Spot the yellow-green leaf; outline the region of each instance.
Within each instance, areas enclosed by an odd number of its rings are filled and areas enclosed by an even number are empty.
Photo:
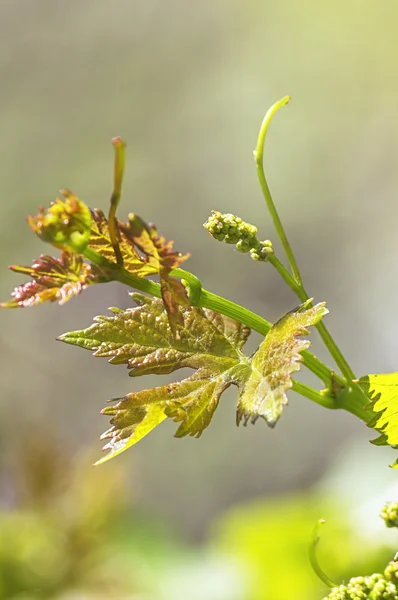
[[[260,416],[273,428],[281,415],[283,408],[287,403],[286,391],[292,387],[291,374],[300,369],[301,352],[309,347],[310,343],[308,340],[300,340],[296,338],[309,333],[307,328],[316,324],[328,312],[324,303],[320,303],[313,307],[306,309],[310,301],[293,311],[288,313],[272,327],[252,359],[250,375],[247,380],[239,400],[237,411],[237,424],[243,419],[245,426],[249,421],[255,423]]]
[[[398,372],[386,374],[373,374],[364,376],[359,379],[359,384],[371,402],[373,411],[377,413],[374,419],[367,425],[379,431],[382,435],[373,442],[377,445],[382,445],[386,443],[393,446],[398,445]]]

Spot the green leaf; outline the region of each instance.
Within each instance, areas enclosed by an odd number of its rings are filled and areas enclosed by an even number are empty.
[[[373,427],[381,433],[380,437],[372,442],[377,445],[390,445],[394,446],[398,444],[398,373],[365,375],[359,379],[358,383],[370,400],[373,411],[378,414],[368,423],[368,427]]]
[[[28,218],[28,222],[33,231],[44,241],[50,243],[56,247],[63,249],[80,253],[87,247],[90,238],[91,216],[89,208],[76,196],[71,192],[67,190],[61,190],[62,197],[57,199],[47,210],[41,209],[38,215]]]
[[[188,367],[194,369],[195,373],[179,382],[131,393],[116,400],[117,404],[104,409],[103,413],[112,416],[111,427],[102,437],[110,440],[103,449],[111,451],[101,462],[108,460],[135,444],[168,416],[180,424],[176,436],[192,435],[198,437],[209,424],[224,390],[232,384],[241,385],[248,372],[248,360],[240,351],[249,334],[249,329],[229,318],[200,308],[181,309],[183,324],[177,338],[170,326],[162,301],[136,293],[131,295],[138,306],[128,310],[111,309],[114,314],[109,317],[97,317],[94,324],[87,329],[64,334],[59,340],[93,351],[95,356],[108,357],[113,364],[127,364],[131,376],[150,374],[167,374],[181,368]]]
[[[63,251],[60,259],[42,255],[35,261],[31,267],[17,266],[11,266],[10,269],[18,273],[23,273],[30,276],[32,280],[15,288],[12,294],[13,299],[7,302],[0,303],[0,308],[10,308],[34,306],[46,301],[57,302],[62,305],[74,296],[80,293],[91,284],[106,281],[106,278],[98,267],[84,263],[80,255],[67,251]]]
[[[320,303],[313,307],[306,309],[311,300],[310,300],[296,310],[288,313],[271,328],[264,340],[255,354],[251,363],[251,372],[239,400],[237,411],[237,425],[243,418],[245,426],[249,421],[253,423],[261,416],[269,426],[274,427],[281,415],[284,407],[287,403],[286,391],[292,387],[291,374],[299,370],[302,358],[300,353],[310,345],[309,340],[300,340],[296,337],[305,335],[309,333],[307,328],[316,324],[328,313],[324,303]]]

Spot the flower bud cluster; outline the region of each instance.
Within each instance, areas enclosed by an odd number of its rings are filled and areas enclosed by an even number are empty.
[[[324,600],[398,600],[398,592],[396,587],[393,582],[388,580],[381,574],[376,573],[370,576],[364,577],[357,577],[350,579],[347,585],[341,585],[332,589],[330,593]]]
[[[390,502],[385,504],[380,515],[388,528],[398,527],[398,503]]]
[[[398,560],[394,560],[389,562],[384,572],[384,574],[385,578],[393,583],[397,586],[398,584]]]
[[[256,235],[258,230],[254,225],[247,223],[240,218],[230,213],[223,214],[218,211],[212,211],[212,215],[208,219],[204,225],[205,229],[218,241],[223,241],[229,244],[235,244],[237,250],[243,253],[250,252],[251,258],[258,261],[267,261],[270,256],[273,252],[272,244],[269,240],[263,241],[258,241]]]

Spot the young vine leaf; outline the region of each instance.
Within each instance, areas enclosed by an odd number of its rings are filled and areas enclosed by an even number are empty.
[[[373,410],[377,414],[367,425],[379,431],[381,435],[372,442],[377,445],[385,445],[398,446],[398,373],[390,373],[388,374],[372,374],[361,377],[358,381],[360,386],[369,399]],[[398,468],[398,461],[393,467]]]
[[[117,260],[110,236],[108,221],[102,210],[98,209],[91,210],[92,219],[90,239],[88,247],[102,256],[110,263],[116,264]],[[139,255],[135,248],[134,244],[120,229],[120,224],[118,221],[118,241],[121,254],[123,261],[123,267],[130,273],[137,276],[143,277],[157,273],[157,266],[149,261],[148,258]]]
[[[128,224],[120,223],[119,228],[121,232],[125,234],[128,239],[132,241],[147,258],[148,264],[155,268],[160,277],[161,291],[162,299],[167,312],[170,325],[175,334],[180,327],[184,327],[184,318],[179,307],[189,308],[190,304],[186,291],[182,283],[177,279],[170,276],[170,271],[179,267],[182,262],[187,259],[189,255],[184,255],[173,251],[173,242],[169,241],[167,242],[163,236],[159,236],[157,230],[154,225],[148,225],[137,216],[130,213]]]
[[[43,240],[62,250],[61,259],[43,255],[35,261],[31,267],[19,266],[10,266],[11,270],[28,275],[34,279],[16,288],[12,294],[13,299],[7,302],[0,303],[0,308],[26,307],[36,305],[47,300],[63,304],[72,297],[82,291],[91,283],[103,283],[116,279],[121,266],[117,264],[117,259],[111,239],[109,223],[102,211],[98,209],[91,210],[72,193],[62,190],[63,198],[58,198],[47,210],[41,209],[38,215],[28,218],[28,222],[33,231]],[[147,226],[138,216],[130,215],[128,223],[124,223],[115,219],[119,250],[125,270],[137,277],[145,277],[152,274],[160,274],[162,297],[173,331],[177,333],[178,328],[182,323],[179,306],[188,307],[189,301],[184,287],[180,281],[170,275],[170,271],[178,267],[188,256],[172,250],[173,243],[160,236],[153,225]],[[89,262],[90,251],[94,251],[98,257],[105,259],[100,267]],[[82,260],[87,254],[88,262]]]
[[[91,216],[89,208],[71,192],[67,190],[61,190],[61,196],[56,199],[47,210],[41,208],[39,214],[28,218],[28,222],[32,230],[44,241],[50,243],[56,247],[73,251],[78,253],[83,251],[87,247],[90,238]]]
[[[30,276],[32,280],[15,288],[12,294],[12,300],[0,303],[0,308],[13,308],[34,306],[46,301],[64,303],[81,292],[91,284],[106,281],[100,269],[94,265],[84,263],[80,255],[67,251],[63,251],[60,259],[42,255],[35,261],[31,267],[17,266],[11,266],[10,269],[18,273],[22,273]]]
[[[94,351],[94,356],[109,357],[112,364],[127,364],[131,376],[150,374],[168,374],[185,367],[194,369],[195,373],[179,382],[131,393],[116,399],[117,404],[104,409],[102,413],[112,416],[111,427],[102,437],[110,440],[103,449],[111,451],[101,462],[112,458],[136,443],[168,416],[181,423],[176,433],[177,438],[188,435],[199,437],[210,422],[221,395],[232,383],[238,384],[240,364],[244,368],[248,360],[241,352],[250,330],[231,319],[200,308],[181,309],[184,325],[180,330],[179,339],[175,336],[170,326],[163,304],[160,300],[135,293],[131,295],[138,306],[128,310],[112,309],[113,317],[97,317],[94,324],[87,329],[64,334],[59,340]]]
[[[47,210],[41,208],[39,214],[28,218],[28,222],[32,230],[43,240],[62,250],[61,257],[57,258],[46,255],[42,255],[34,261],[31,267],[15,265],[10,267],[12,271],[30,276],[32,280],[15,288],[12,294],[12,300],[0,304],[0,308],[9,308],[34,306],[46,301],[64,303],[81,292],[91,284],[110,281],[110,278],[103,269],[95,265],[85,263],[81,254],[89,244],[91,225],[91,216],[89,208],[72,193],[66,190],[61,190],[61,196]]]
[[[270,330],[251,361],[251,372],[239,400],[237,410],[237,425],[243,420],[246,425],[249,421],[255,423],[259,417],[265,419],[269,426],[274,427],[281,415],[284,407],[287,403],[286,391],[292,387],[291,374],[299,370],[302,358],[300,353],[310,345],[309,340],[300,340],[296,338],[308,334],[308,327],[315,325],[328,313],[324,301],[311,308],[306,308],[311,302],[311,299],[295,310],[288,313],[277,322]]]
[[[108,357],[111,364],[127,364],[131,376],[150,374],[168,374],[185,367],[195,369],[194,374],[178,382],[130,393],[123,397],[114,399],[116,403],[101,412],[111,416],[111,427],[101,438],[109,440],[103,449],[110,451],[99,463],[114,457],[139,441],[155,427],[168,417],[180,423],[175,437],[189,435],[199,437],[210,422],[223,392],[232,384],[237,386],[242,396],[238,406],[238,422],[243,417],[254,422],[261,415],[270,425],[274,425],[286,401],[285,391],[291,386],[290,374],[299,369],[300,351],[309,346],[309,342],[295,340],[295,336],[307,333],[307,327],[318,322],[327,311],[323,303],[307,310],[302,307],[296,312],[290,313],[273,327],[252,359],[244,355],[241,350],[249,334],[249,330],[234,320],[209,310],[195,307],[180,308],[183,324],[177,337],[170,326],[166,310],[160,300],[135,293],[131,295],[138,306],[127,310],[111,309],[113,316],[97,317],[94,324],[87,329],[63,334],[59,340],[93,351],[95,356]]]
[[[167,312],[172,329],[176,334],[179,328],[183,326],[183,317],[180,311],[180,307],[188,308],[190,304],[183,284],[177,279],[169,275],[171,270],[179,267],[189,256],[173,251],[173,241],[166,241],[164,237],[159,235],[155,225],[147,225],[138,215],[130,214],[127,223],[116,220],[116,226],[118,234],[118,243],[124,268],[130,273],[139,277],[143,277],[153,274],[159,274],[160,279],[162,299]],[[109,231],[109,224],[104,214],[97,208],[92,214],[92,229],[89,248],[101,255],[108,261],[115,263],[116,258]]]

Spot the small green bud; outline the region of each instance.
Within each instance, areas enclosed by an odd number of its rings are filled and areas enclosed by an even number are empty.
[[[263,261],[267,261],[273,253],[272,243],[268,240],[261,242],[259,242],[257,247],[254,248],[250,251],[252,260]]]
[[[236,247],[239,252],[246,253],[251,249],[251,245],[250,240],[245,239],[241,239],[236,243]]]
[[[231,229],[231,231],[230,229],[227,235],[226,233],[225,239],[224,241],[229,244],[235,244],[240,241],[240,239],[239,232]]]
[[[347,587],[343,585],[333,588],[328,596],[323,598],[323,600],[350,600]]]
[[[369,595],[369,600],[397,600],[398,596],[397,589],[393,583],[384,579],[379,579],[374,585]]]
[[[248,223],[242,222],[239,226],[238,228],[240,233],[242,237],[253,238],[257,237],[256,236],[258,231],[257,227],[253,225]]]
[[[380,515],[388,528],[398,527],[398,503],[390,502],[385,504]]]
[[[386,579],[391,581],[392,582],[396,585],[398,584],[398,561],[394,560],[389,562],[384,572],[384,575]]]
[[[204,224],[204,228],[208,230],[211,235],[217,234],[222,232],[223,224],[219,218],[223,215],[218,211],[213,211],[212,214]]]
[[[236,235],[239,236],[239,232],[238,229],[241,222],[241,219],[230,213],[222,214],[218,217],[223,226],[222,228],[222,232],[231,237]]]

